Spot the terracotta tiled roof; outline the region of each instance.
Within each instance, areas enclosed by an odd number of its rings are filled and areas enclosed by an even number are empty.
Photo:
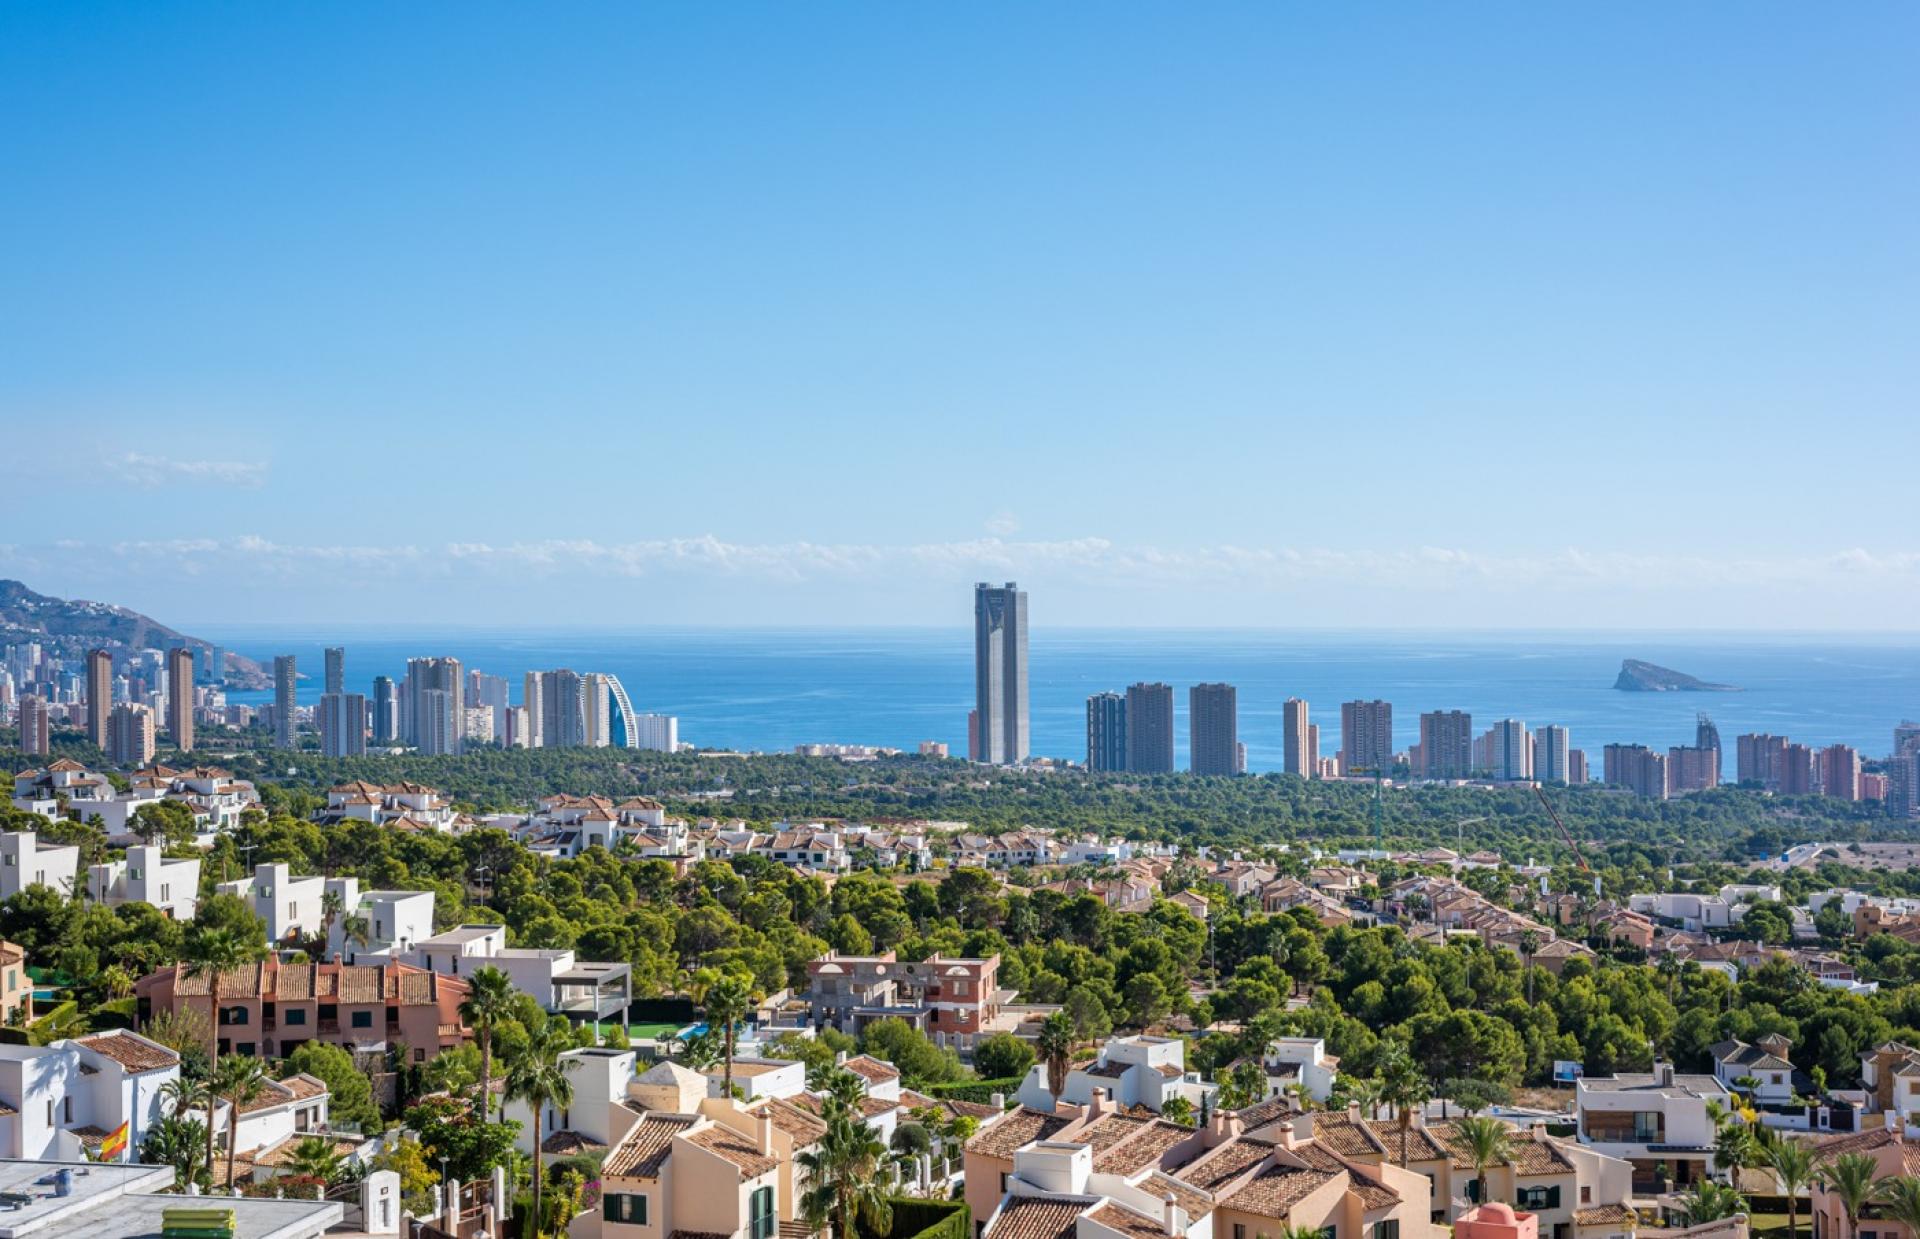
[[[842,1065],[848,1070],[871,1082],[881,1083],[900,1078],[900,1071],[891,1064],[868,1055],[862,1054],[847,1059]]]
[[[779,1165],[774,1158],[760,1152],[756,1143],[748,1137],[725,1126],[715,1124],[686,1133],[686,1139],[732,1163],[739,1171],[742,1179],[751,1179],[767,1173]]]
[[[1139,1188],[1155,1196],[1163,1198],[1170,1194],[1174,1196],[1176,1204],[1187,1212],[1190,1220],[1197,1220],[1211,1212],[1214,1207],[1213,1198],[1208,1194],[1179,1179],[1157,1170],[1139,1183]]]
[[[1624,1204],[1609,1204],[1575,1210],[1573,1220],[1576,1226],[1599,1225],[1617,1226],[1630,1224],[1637,1220],[1633,1210]]]
[[[643,1118],[603,1163],[602,1175],[657,1178],[661,1167],[670,1155],[674,1137],[692,1127],[698,1120],[697,1116],[652,1114]]]
[[[554,1155],[570,1155],[604,1150],[605,1146],[590,1140],[574,1131],[558,1131],[547,1137],[542,1143],[543,1152]]]
[[[1265,1159],[1277,1147],[1271,1142],[1243,1137],[1222,1145],[1177,1171],[1182,1180],[1206,1192],[1215,1193]]]
[[[1850,1153],[1870,1153],[1886,1147],[1895,1147],[1899,1149],[1905,1173],[1911,1176],[1920,1175],[1920,1142],[1905,1140],[1897,1129],[1882,1128],[1864,1132],[1817,1138],[1811,1141],[1817,1160],[1826,1161]]]
[[[305,1073],[298,1073],[278,1082],[297,1100],[309,1100],[327,1095],[330,1090],[323,1080]]]
[[[1312,1131],[1315,1142],[1322,1143],[1339,1155],[1349,1158],[1364,1158],[1383,1154],[1385,1149],[1365,1122],[1352,1119],[1347,1113],[1335,1111],[1314,1115]]]
[[[1163,1224],[1159,1219],[1150,1218],[1109,1200],[1100,1205],[1088,1215],[1093,1221],[1134,1239],[1166,1239]]]
[[[1193,1130],[1164,1120],[1156,1120],[1145,1125],[1122,1141],[1096,1156],[1093,1169],[1099,1173],[1112,1173],[1129,1177],[1151,1167],[1157,1167],[1168,1150],[1194,1135]]]
[[[1414,1162],[1449,1160],[1452,1154],[1424,1130],[1410,1126],[1407,1132],[1407,1159]],[[1398,1123],[1394,1120],[1377,1120],[1370,1124],[1390,1160],[1401,1165],[1401,1143]]]
[[[1338,1176],[1333,1172],[1274,1165],[1261,1170],[1242,1186],[1227,1193],[1222,1199],[1230,1208],[1284,1221],[1293,1206],[1317,1189],[1334,1181]]]
[[[966,1145],[968,1152],[1010,1160],[1016,1150],[1034,1141],[1049,1138],[1068,1125],[1070,1120],[1063,1116],[1045,1113],[1022,1106],[976,1134]]]
[[[827,1130],[826,1123],[815,1115],[784,1100],[774,1099],[765,1102],[759,1107],[771,1120],[775,1127],[790,1137],[797,1146],[810,1144],[821,1138]]]
[[[1525,1133],[1519,1133],[1509,1142],[1509,1155],[1503,1164],[1512,1165],[1520,1175],[1535,1176],[1571,1174],[1575,1168],[1553,1140],[1537,1140]],[[1451,1149],[1453,1169],[1473,1170],[1473,1164],[1470,1148],[1456,1121],[1429,1123],[1428,1132],[1438,1141]]]
[[[1009,1197],[995,1216],[987,1235],[991,1239],[1068,1239],[1076,1233],[1078,1218],[1099,1198],[1049,1196],[1045,1197]]]
[[[138,1073],[175,1066],[180,1063],[180,1056],[174,1051],[122,1030],[112,1030],[78,1038],[77,1044],[108,1058],[130,1071]]]

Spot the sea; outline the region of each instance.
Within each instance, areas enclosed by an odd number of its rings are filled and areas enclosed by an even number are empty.
[[[1767,731],[1815,746],[1846,742],[1871,758],[1889,753],[1894,725],[1920,716],[1920,636],[1838,637],[1832,635],[1323,632],[1268,630],[1046,629],[1030,633],[1030,721],[1034,755],[1084,759],[1086,697],[1139,681],[1174,685],[1178,755],[1187,757],[1186,689],[1198,682],[1228,682],[1238,689],[1239,731],[1253,773],[1282,767],[1282,704],[1291,696],[1307,700],[1326,755],[1340,747],[1339,703],[1376,697],[1393,703],[1396,744],[1414,743],[1421,711],[1456,708],[1472,713],[1476,732],[1506,718],[1564,725],[1595,764],[1607,743],[1690,744],[1700,712],[1717,723],[1730,767],[1736,734]],[[703,748],[771,752],[806,743],[864,744],[913,750],[922,740],[944,741],[963,756],[973,676],[971,628],[518,630],[214,627],[196,633],[266,664],[278,653],[297,656],[303,704],[319,698],[323,646],[345,647],[348,690],[369,692],[376,674],[402,680],[409,657],[454,656],[466,667],[507,677],[517,705],[524,671],[560,668],[617,674],[638,711],[678,716],[681,741]],[[1628,657],[1738,688],[1736,692],[1634,693],[1611,687]],[[233,702],[266,702],[269,692],[230,693]]]

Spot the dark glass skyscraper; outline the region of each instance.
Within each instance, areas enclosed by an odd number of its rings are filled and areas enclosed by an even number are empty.
[[[1240,773],[1239,745],[1237,734],[1237,691],[1234,686],[1222,682],[1192,685],[1189,694],[1190,769],[1194,774],[1231,775]]]
[[[1087,704],[1087,767],[1094,771],[1120,771],[1126,769],[1127,751],[1126,705],[1123,696],[1113,692],[1103,692],[1089,697]]]
[[[394,681],[388,676],[379,676],[374,679],[374,696],[372,706],[372,725],[373,737],[376,742],[392,744],[399,736],[399,727],[397,713],[397,701]]]
[[[1172,686],[1164,683],[1137,683],[1127,688],[1125,705],[1127,721],[1127,770],[1142,773],[1170,773],[1175,770],[1174,693]]]
[[[993,765],[1022,762],[1030,755],[1027,658],[1028,636],[1027,594],[1010,581],[1000,588],[982,582],[975,586],[976,702],[979,734],[979,760]]]

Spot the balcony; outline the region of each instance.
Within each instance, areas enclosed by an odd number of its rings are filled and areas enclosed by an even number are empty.
[[[321,1036],[338,1036],[341,1031],[340,1022],[336,1019],[320,1019],[317,1024],[317,1034]]]

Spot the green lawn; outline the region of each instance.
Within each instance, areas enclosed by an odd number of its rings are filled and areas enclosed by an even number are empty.
[[[1754,1233],[1767,1233],[1779,1239],[1786,1239],[1788,1219],[1784,1212],[1754,1213],[1749,1215],[1749,1230]],[[1797,1233],[1803,1237],[1808,1235],[1808,1220],[1803,1216],[1797,1219]]]
[[[684,1025],[677,1023],[634,1023],[627,1026],[628,1036],[633,1039],[657,1039],[669,1036]]]

